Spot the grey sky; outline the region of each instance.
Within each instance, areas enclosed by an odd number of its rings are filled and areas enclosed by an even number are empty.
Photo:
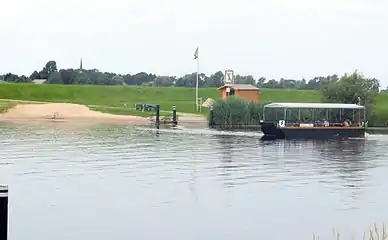
[[[105,71],[124,73],[151,72],[162,75],[180,75],[196,71],[196,65],[193,55],[196,45],[200,46],[200,71],[209,74],[218,70],[231,69],[240,74],[251,74],[256,77],[308,79],[317,75],[341,74],[357,69],[368,76],[379,78],[384,86],[388,84],[388,70],[385,62],[388,55],[388,1],[378,0],[244,0],[235,1],[215,0],[97,0],[93,1],[77,0],[15,0],[9,1],[1,0],[0,7],[2,11],[0,18],[0,53],[0,73],[10,72],[29,75],[34,69],[41,69],[46,61],[55,59],[60,68],[78,67],[81,56],[85,68],[95,68]]]

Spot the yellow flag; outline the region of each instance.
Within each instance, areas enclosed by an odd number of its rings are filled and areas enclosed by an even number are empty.
[[[198,47],[197,47],[195,52],[194,55],[194,60],[198,58]]]

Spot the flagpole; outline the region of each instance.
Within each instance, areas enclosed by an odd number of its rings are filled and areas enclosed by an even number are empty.
[[[198,93],[199,77],[199,53],[198,56],[196,60],[197,60],[197,68],[196,83],[196,110],[198,113]]]

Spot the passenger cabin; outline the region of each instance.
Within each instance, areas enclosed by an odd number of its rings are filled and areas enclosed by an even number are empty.
[[[307,139],[318,138],[335,138],[364,137],[367,124],[366,117],[366,110],[364,106],[353,104],[327,103],[271,103],[264,106],[263,111],[263,119],[260,124],[264,137],[271,139],[290,139],[303,138]]]
[[[275,121],[279,123],[279,125],[286,127],[320,127],[343,126],[353,127],[356,126],[360,126],[366,122],[366,111],[364,106],[353,104],[329,103],[271,103],[264,106],[263,113],[263,121]]]
[[[249,84],[226,84],[218,88],[220,91],[220,95],[221,99],[226,99],[230,96],[237,96],[242,98],[250,102],[259,103],[260,99],[260,93],[259,88],[253,85]]]

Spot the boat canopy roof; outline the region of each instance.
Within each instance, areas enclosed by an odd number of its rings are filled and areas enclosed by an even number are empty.
[[[294,108],[299,109],[303,108],[316,109],[365,109],[365,107],[360,105],[354,104],[331,103],[294,103],[290,102],[286,103],[281,103],[273,102],[275,103],[270,103],[264,106],[266,108]]]

